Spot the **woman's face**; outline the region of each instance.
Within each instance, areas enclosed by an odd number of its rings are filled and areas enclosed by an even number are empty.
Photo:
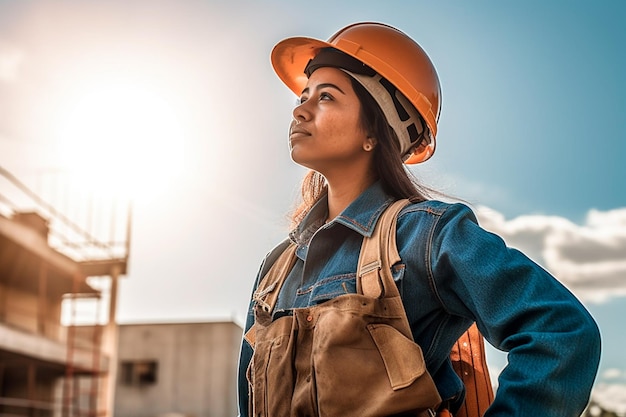
[[[353,89],[351,80],[347,74],[337,68],[323,67],[312,73],[296,107],[293,112],[294,119],[291,123],[289,141],[292,159],[299,164],[324,174],[341,167],[349,168],[353,163],[371,158],[371,152],[366,152],[363,147],[367,141],[371,141],[363,128],[360,118],[361,105]]]

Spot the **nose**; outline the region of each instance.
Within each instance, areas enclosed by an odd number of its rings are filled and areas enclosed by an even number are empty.
[[[311,114],[306,105],[307,101],[302,102],[304,103],[300,103],[295,106],[292,113],[293,117],[294,120],[296,124],[301,122],[310,120],[311,118]]]

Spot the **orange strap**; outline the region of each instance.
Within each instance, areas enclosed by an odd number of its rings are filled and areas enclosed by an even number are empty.
[[[458,340],[451,352],[450,357],[454,369],[457,374],[462,380],[466,388],[466,396],[463,404],[456,414],[456,417],[478,417],[483,415],[494,399],[494,395],[486,360],[485,350],[483,337],[474,323]]]

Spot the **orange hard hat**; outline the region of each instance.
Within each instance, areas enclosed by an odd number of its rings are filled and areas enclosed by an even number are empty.
[[[403,155],[407,164],[424,162],[431,157],[435,149],[437,127],[441,106],[441,88],[434,65],[423,49],[407,35],[392,27],[381,23],[368,22],[352,24],[338,31],[327,42],[307,37],[294,37],[283,40],[274,47],[271,54],[271,61],[274,69],[279,77],[295,94],[300,95],[307,83],[307,76],[304,71],[308,63],[324,48],[334,48],[364,63],[393,85],[413,105],[428,127],[427,137],[416,147],[407,150],[408,154]]]

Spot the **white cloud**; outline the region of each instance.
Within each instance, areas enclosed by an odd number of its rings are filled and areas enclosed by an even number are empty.
[[[605,370],[602,374],[602,379],[607,380],[613,380],[618,379],[624,375],[624,373],[622,370],[615,368],[610,368]]]
[[[581,298],[589,301],[602,302],[611,297],[626,295],[626,207],[607,211],[590,210],[583,225],[576,225],[567,219],[556,216],[532,215],[521,216],[507,221],[502,214],[485,207],[478,207],[476,212],[480,222],[483,227],[502,236],[509,246],[516,247],[547,269]]]
[[[607,410],[614,412],[619,416],[623,416],[626,415],[626,384],[600,384],[594,388],[592,395],[592,402]]]
[[[0,41],[0,81],[8,82],[12,82],[17,79],[21,63],[22,63],[24,56],[23,52],[16,47],[6,42]]]

